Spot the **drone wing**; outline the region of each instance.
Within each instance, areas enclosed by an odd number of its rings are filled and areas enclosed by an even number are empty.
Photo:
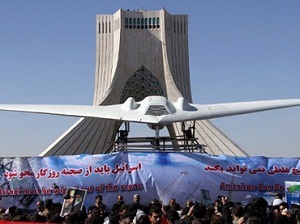
[[[0,110],[8,111],[23,112],[45,114],[56,115],[78,117],[82,117],[99,118],[115,120],[136,122],[143,123],[157,123],[157,121],[150,116],[141,116],[137,113],[140,112],[131,105],[127,105],[135,101],[131,97],[123,104],[110,105],[100,106],[78,105],[46,105],[40,104],[42,105],[14,104],[0,104]]]
[[[300,99],[280,100],[263,101],[241,102],[205,105],[197,104],[190,104],[183,98],[179,98],[176,102],[172,102],[161,96],[150,96],[139,102],[135,102],[133,98],[128,98],[123,104],[94,106],[76,105],[0,105],[0,110],[1,110],[49,114],[78,117],[90,117],[132,122],[154,124],[164,124],[192,120],[199,120],[216,118],[251,113],[263,111],[283,108],[296,106],[300,106]]]
[[[217,118],[229,116],[232,116],[244,114],[253,113],[270,110],[285,108],[289,107],[300,106],[300,99],[276,100],[262,101],[240,102],[231,103],[211,104],[202,105],[200,104],[190,104],[181,99],[180,98],[177,102],[183,101],[179,104],[186,105],[180,108],[186,108],[184,109],[177,110],[176,116],[172,118],[178,121],[195,120],[201,120]],[[164,123],[168,123],[170,118],[164,117],[160,122]]]

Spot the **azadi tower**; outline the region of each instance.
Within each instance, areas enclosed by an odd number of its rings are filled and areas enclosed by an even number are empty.
[[[188,27],[188,15],[170,15],[165,9],[157,11],[148,11],[144,10],[130,11],[118,10],[114,15],[97,15],[96,34],[96,64],[94,98],[94,105],[106,105],[123,103],[129,97],[133,97],[137,102],[148,96],[157,95],[164,96],[171,101],[175,101],[182,96],[192,103],[189,68]],[[91,118],[82,118],[42,153],[41,156],[85,154],[100,154],[112,152],[114,142],[122,123],[117,121]],[[194,132],[193,136],[199,144],[204,145],[206,153],[218,155],[222,154],[238,156],[249,156],[208,120],[194,122],[192,126]],[[175,123],[167,126],[170,137],[182,136],[183,127],[181,123]],[[173,150],[178,150],[178,143],[173,142]]]

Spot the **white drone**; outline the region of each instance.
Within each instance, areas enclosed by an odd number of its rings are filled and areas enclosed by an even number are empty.
[[[84,105],[50,105],[0,104],[0,110],[26,112],[59,115],[65,116],[82,117],[98,118],[115,120],[125,122],[145,123],[149,125],[149,127],[162,127],[170,123],[179,122],[200,120],[216,118],[251,113],[263,111],[283,108],[296,106],[300,106],[300,99],[275,100],[265,101],[240,102],[216,104],[191,104],[181,97],[176,102],[172,102],[162,96],[147,96],[144,100],[137,102],[131,97],[126,100],[123,104],[92,106]]]

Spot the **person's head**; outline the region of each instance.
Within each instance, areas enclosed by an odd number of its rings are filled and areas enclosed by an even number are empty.
[[[206,206],[204,204],[200,203],[196,205],[195,204],[193,215],[194,213],[194,217],[197,219],[204,218],[207,212]]]
[[[122,205],[121,206],[119,212],[120,216],[121,215],[127,214],[129,210],[129,206],[125,204],[124,204]]]
[[[186,203],[186,207],[192,207],[194,205],[193,200],[187,200]]]
[[[291,215],[290,210],[289,210],[286,208],[281,211],[281,215],[286,215],[288,217],[292,216]]]
[[[4,214],[6,210],[4,207],[0,207],[0,214]]]
[[[176,210],[172,209],[171,209],[167,212],[166,217],[167,215],[168,224],[172,224],[176,222],[176,221],[180,219],[179,214]]]
[[[216,205],[217,207],[222,205],[222,203],[221,199],[216,199],[214,203],[215,207]]]
[[[135,194],[133,197],[134,204],[135,203],[140,203],[140,195],[139,194]]]
[[[103,199],[102,195],[96,195],[95,197],[95,201],[97,204],[102,203]]]
[[[64,197],[66,200],[67,204],[72,204],[74,202],[75,194],[75,189],[70,189],[72,190],[68,190],[67,192],[64,196]]]
[[[235,217],[239,218],[243,216],[244,210],[242,205],[240,204],[234,204],[231,209],[232,215]]]
[[[121,217],[119,221],[119,224],[131,224],[132,222],[131,218],[127,216],[123,217]]]
[[[99,217],[100,215],[100,211],[98,207],[94,206],[90,206],[88,209],[88,217]]]
[[[36,204],[37,209],[40,210],[44,210],[45,206],[44,207],[44,202],[42,201],[38,201]]]
[[[288,203],[284,202],[282,202],[279,206],[279,210],[281,211],[285,209],[286,209],[290,208],[288,207]]]
[[[150,209],[149,213],[149,217],[151,224],[160,224],[161,222],[162,217],[162,213],[161,208],[157,207],[154,207]]]
[[[149,217],[150,216],[148,216],[144,214],[144,215],[139,216],[136,220],[136,224],[151,224]]]
[[[124,202],[123,197],[123,195],[118,195],[117,198],[117,202],[119,203],[123,203]]]
[[[222,201],[220,199],[216,199],[214,203],[215,211],[217,212],[221,212],[222,208]]]
[[[278,193],[275,195],[275,199],[281,199],[282,201],[283,197],[281,193]]]
[[[176,199],[175,198],[171,198],[169,202],[170,205],[172,205],[176,203]]]
[[[222,216],[218,215],[219,214],[215,214],[213,215],[212,215],[210,224],[223,224]]]
[[[154,199],[150,202],[149,206],[150,208],[153,207],[158,207],[162,208],[162,204],[161,201],[158,200],[158,199]]]
[[[75,203],[78,204],[82,202],[82,196],[78,194],[76,195],[75,196]]]

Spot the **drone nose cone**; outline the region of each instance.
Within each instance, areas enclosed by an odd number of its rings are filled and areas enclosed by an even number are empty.
[[[176,109],[173,103],[173,102],[170,101],[163,96],[149,96],[151,97],[147,97],[142,101],[145,106],[145,115],[158,116],[163,116],[172,114],[176,113]]]

